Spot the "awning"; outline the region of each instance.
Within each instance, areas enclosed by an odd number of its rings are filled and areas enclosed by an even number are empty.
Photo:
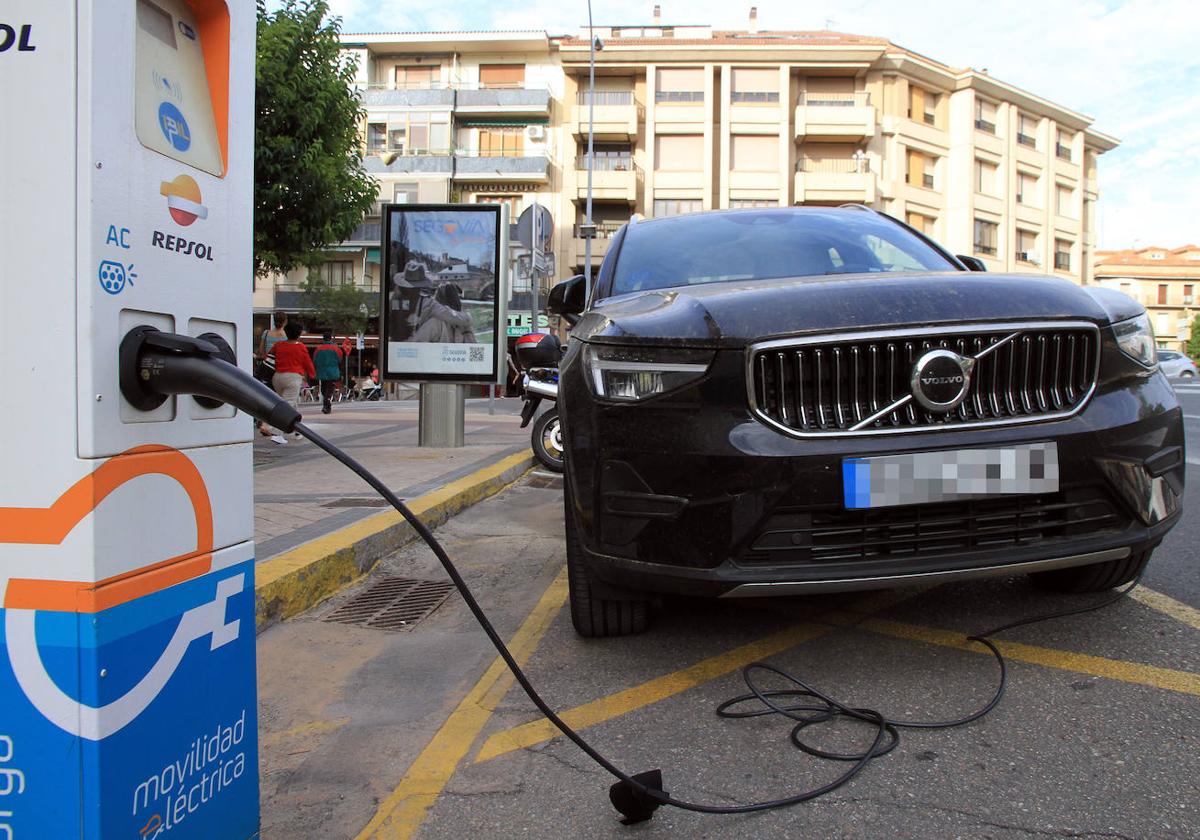
[[[381,248],[366,248],[366,262],[370,263],[381,264]]]
[[[548,118],[528,118],[522,119],[500,118],[460,119],[456,121],[458,126],[463,127],[524,127],[530,125],[548,125]]]

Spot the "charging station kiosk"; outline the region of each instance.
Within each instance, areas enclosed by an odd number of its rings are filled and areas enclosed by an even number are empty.
[[[191,395],[171,397],[147,412],[127,402],[118,384],[121,337],[141,326],[227,344],[243,369],[251,365],[251,323],[255,6],[248,0],[5,0],[0,18],[0,71],[0,317],[4,326],[3,408],[0,417],[0,838],[253,837],[259,824],[251,421],[231,407]]]

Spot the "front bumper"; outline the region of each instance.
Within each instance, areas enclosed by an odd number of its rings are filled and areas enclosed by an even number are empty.
[[[739,353],[719,353],[709,377],[694,387],[637,405],[609,405],[596,401],[579,372],[566,365],[560,386],[560,411],[568,444],[568,501],[579,528],[584,559],[601,588],[730,597],[883,587],[962,576],[1017,573],[1100,562],[1152,548],[1180,517],[1185,458],[1181,413],[1170,385],[1158,371],[1102,382],[1085,409],[1072,418],[1024,425],[861,438],[793,439],[751,417],[735,370]],[[849,511],[843,506],[842,465],[843,458],[932,450],[996,446],[1050,440],[1059,447],[1060,492],[1037,497],[1000,497],[943,504]]]

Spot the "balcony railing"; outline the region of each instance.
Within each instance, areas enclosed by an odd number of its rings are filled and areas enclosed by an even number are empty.
[[[1054,258],[1054,265],[1055,269],[1069,271],[1071,267],[1070,264],[1070,256],[1069,252],[1056,252]]]
[[[731,91],[731,103],[778,103],[780,100],[780,95],[778,91]]]
[[[996,133],[996,123],[980,118],[976,118],[975,123],[975,128],[982,131],[995,135]]]
[[[593,155],[593,171],[635,171],[637,168],[630,157],[607,157],[599,155]],[[575,169],[582,171],[587,171],[587,154],[576,156],[575,163]]]
[[[993,245],[987,245],[976,242],[973,246],[974,252],[990,256],[995,256],[997,252],[997,248]]]
[[[660,90],[655,92],[655,99],[656,103],[703,103],[704,99],[704,91],[664,91]]]
[[[584,106],[589,105],[589,99],[593,100],[596,107],[611,106],[632,106],[635,102],[632,90],[596,90],[593,97],[589,97],[589,90],[578,90],[576,99],[577,105]]]
[[[1056,155],[1058,158],[1068,162],[1072,161],[1071,148],[1061,143],[1056,143]]]
[[[595,221],[596,233],[595,238],[600,239],[611,239],[626,222],[621,221]],[[581,224],[575,225],[573,233],[575,238],[582,238]]]
[[[522,150],[485,150],[456,150],[455,155],[455,175],[459,177],[474,175],[534,175],[546,177],[550,160],[545,153],[533,153]]]
[[[1022,145],[1032,148],[1036,148],[1036,137],[1020,132],[1018,132],[1016,136],[1017,142]]]
[[[923,115],[923,120],[926,125],[934,126],[936,123],[936,115],[933,113],[925,112]]]
[[[362,103],[367,106],[380,106],[395,105],[400,106],[453,107],[455,99],[454,89],[450,86],[440,83],[418,83],[410,84],[383,83],[369,85],[362,89]]]
[[[829,93],[802,91],[798,98],[797,105],[812,107],[865,107],[871,105],[869,92],[840,93]]]
[[[934,189],[935,180],[933,175],[929,174],[922,174],[922,187],[929,189]]]
[[[870,162],[868,158],[815,158],[803,157],[797,161],[797,172],[816,174],[841,174],[864,173],[870,172]]]

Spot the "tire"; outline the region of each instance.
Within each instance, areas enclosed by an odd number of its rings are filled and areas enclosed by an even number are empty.
[[[1039,587],[1050,591],[1066,593],[1080,593],[1097,592],[1115,588],[1131,581],[1140,574],[1148,562],[1152,553],[1151,549],[1122,558],[1089,565],[1031,573],[1031,580]]]
[[[562,473],[564,468],[563,448],[561,436],[561,426],[557,408],[552,408],[538,417],[533,426],[531,436],[531,445],[535,455],[540,463],[548,469],[557,473]]]
[[[577,633],[582,637],[593,638],[635,635],[643,633],[648,625],[649,601],[641,599],[620,599],[600,598],[595,593],[592,577],[583,558],[568,489],[564,486],[565,530],[569,599],[572,622]]]
[[[1190,370],[1185,370],[1180,373],[1180,378],[1189,379],[1195,378],[1196,374]]]

